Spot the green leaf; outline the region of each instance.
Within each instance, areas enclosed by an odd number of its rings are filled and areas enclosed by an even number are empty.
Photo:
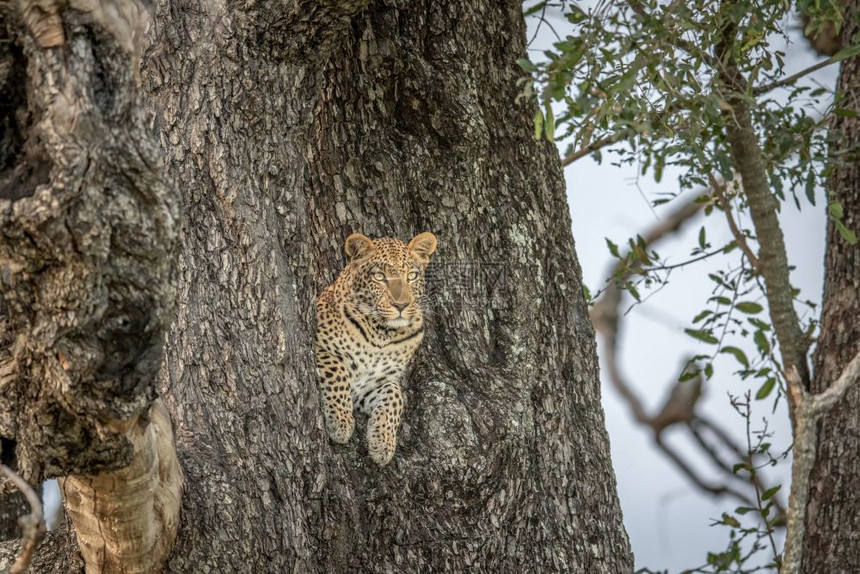
[[[665,159],[662,155],[658,155],[655,162],[654,169],[654,179],[658,184],[662,179],[663,173],[665,166]]]
[[[759,510],[758,509],[750,507],[739,507],[735,509],[736,514],[744,515],[750,512],[756,512]]]
[[[694,338],[703,342],[710,344],[718,344],[718,339],[712,335],[709,331],[689,329],[685,329],[685,333]]]
[[[767,355],[770,351],[770,345],[768,340],[766,336],[763,331],[759,330],[754,333],[753,339],[759,351],[763,355]]]
[[[736,304],[735,308],[740,311],[746,314],[756,314],[762,312],[763,308],[760,304],[752,302],[740,302]]]
[[[781,489],[781,484],[776,486],[768,489],[762,494],[761,499],[765,501],[771,498]]]
[[[726,525],[738,528],[740,527],[740,522],[735,518],[727,513],[722,513],[722,523]]]
[[[732,346],[724,346],[719,352],[724,353],[730,354],[734,356],[738,362],[746,368],[749,368],[750,364],[748,359],[745,353],[740,349],[736,347]]]
[[[834,220],[835,225],[842,238],[850,245],[855,245],[858,240],[855,232],[846,227],[840,220]]]
[[[632,252],[633,254],[639,262],[646,266],[650,265],[650,259],[646,251],[638,245],[632,246]]]
[[[586,13],[580,8],[572,3],[569,7],[569,12],[565,15],[569,22],[573,24],[577,24],[583,20],[587,17]]]
[[[553,113],[551,106],[547,103],[545,106],[545,130],[547,141],[554,142],[554,137],[555,123]]]
[[[685,382],[694,379],[700,375],[700,371],[694,370],[686,370],[679,376],[678,382]]]
[[[705,365],[704,369],[704,373],[707,380],[709,380],[713,377],[714,369],[712,363],[709,363]]]
[[[755,396],[756,400],[761,400],[765,398],[770,395],[776,384],[776,379],[772,378],[768,378],[764,384],[760,387]]]
[[[703,225],[700,229],[698,237],[698,244],[700,248],[704,250],[706,245],[706,235],[705,228]]]
[[[625,288],[630,294],[637,302],[641,302],[641,296],[638,291],[632,283],[628,282],[625,286]]]
[[[740,470],[752,471],[749,465],[745,463],[739,463],[734,465],[732,470],[733,474],[737,474]]]
[[[516,59],[516,63],[520,66],[520,68],[526,72],[531,73],[537,72],[538,70],[537,66],[529,60],[525,58]]]
[[[714,313],[710,310],[704,310],[697,315],[696,316],[692,321],[693,325],[694,324],[709,316],[713,314]]]
[[[846,59],[854,56],[860,53],[860,44],[858,44],[841,50],[831,57],[831,61],[835,63]]]
[[[545,1],[541,1],[530,7],[526,9],[523,14],[525,18],[534,14],[543,9],[547,2]]]
[[[857,111],[848,109],[835,109],[831,112],[836,116],[850,118],[854,118],[858,117]]]
[[[829,214],[835,219],[840,220],[843,216],[843,207],[840,202],[834,201],[829,204],[828,207]]]
[[[542,134],[544,118],[542,113],[539,108],[535,113],[533,118],[534,128],[534,136],[536,140],[540,139]]]
[[[609,250],[613,257],[618,258],[620,257],[619,252],[617,245],[607,238],[605,238],[605,241]]]
[[[816,180],[814,171],[811,169],[807,177],[805,189],[806,196],[809,201],[811,205],[815,206],[815,184]]]

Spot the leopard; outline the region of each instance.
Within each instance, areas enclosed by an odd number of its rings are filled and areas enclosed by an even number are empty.
[[[422,309],[426,283],[425,272],[437,247],[437,238],[432,232],[421,232],[407,243],[391,237],[371,239],[360,233],[352,233],[343,244],[347,263],[334,282],[323,290],[316,301],[316,332],[315,353],[320,385],[323,416],[328,435],[333,442],[345,445],[354,433],[356,411],[368,416],[366,436],[368,454],[378,466],[386,466],[394,457],[404,404],[401,382],[424,336],[425,322]]]

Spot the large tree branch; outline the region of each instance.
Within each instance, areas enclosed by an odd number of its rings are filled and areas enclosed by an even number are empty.
[[[2,5],[10,42],[0,49],[0,66],[20,77],[1,86],[15,108],[10,128],[0,132],[4,171],[0,171],[0,280],[12,338],[0,354],[0,435],[15,441],[18,472],[31,484],[50,476],[65,477],[67,508],[74,524],[88,572],[156,572],[164,562],[176,534],[182,480],[166,411],[155,402],[155,380],[175,301],[174,250],[179,218],[177,194],[165,177],[158,144],[149,130],[139,95],[137,73],[148,6],[138,1],[22,0],[19,5]]]
[[[860,379],[860,354],[859,352],[845,368],[837,380],[823,392],[813,395],[808,392],[796,368],[787,373],[790,394],[795,405],[795,419],[791,489],[787,517],[788,528],[781,574],[795,574],[800,572],[806,525],[806,512],[809,495],[809,478],[816,460],[818,445],[818,420],[841,400],[849,388]]]
[[[724,27],[723,41],[717,49],[717,56],[727,64],[720,77],[727,91],[726,100],[730,107],[726,114],[726,134],[735,164],[741,175],[759,245],[758,269],[764,277],[771,320],[781,349],[783,368],[789,387],[789,402],[794,436],[791,490],[787,515],[787,537],[780,573],[795,574],[800,571],[805,534],[805,517],[809,491],[809,477],[815,462],[818,439],[818,419],[837,402],[860,375],[860,355],[856,356],[833,385],[825,391],[815,396],[809,394],[810,375],[807,360],[807,344],[795,311],[784,238],[777,216],[778,204],[768,185],[766,164],[752,122],[751,103],[746,80],[737,70],[737,63],[732,60],[736,29],[733,24]]]
[[[135,456],[131,464],[124,468],[91,476],[70,476],[59,481],[75,530],[87,566],[87,572],[117,572],[158,571],[171,548],[178,526],[179,508],[183,486],[182,472],[175,452],[170,417],[160,400],[153,404],[148,420],[138,420],[126,435],[132,441]]]

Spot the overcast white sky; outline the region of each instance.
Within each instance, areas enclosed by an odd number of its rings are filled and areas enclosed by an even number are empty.
[[[705,563],[707,551],[721,550],[729,540],[726,528],[711,527],[712,518],[719,518],[722,512],[740,506],[732,500],[707,498],[654,448],[650,436],[634,423],[632,416],[612,388],[604,381],[602,393],[623,515],[636,558],[637,568],[666,569],[673,574]],[[636,169],[613,167],[605,154],[602,166],[587,157],[566,168],[565,174],[577,254],[583,269],[585,283],[593,292],[602,285],[611,262],[605,243],[606,236],[621,246],[632,235],[644,231],[654,224],[665,208],[652,211],[646,198],[655,199],[654,192],[677,191],[676,176],[666,173],[660,186],[647,179],[636,180]],[[689,269],[674,271],[670,285],[627,316],[620,345],[623,350],[622,370],[646,405],[655,410],[664,400],[668,382],[676,378],[685,357],[708,351],[682,332],[710,294],[711,285],[706,276],[709,269],[719,266],[719,262],[704,262]],[[790,260],[796,267],[791,278],[804,297],[819,302],[822,288],[825,218],[820,200],[816,209],[806,206],[800,214],[793,205],[785,205],[782,216]],[[714,378],[706,384],[705,395],[699,406],[713,418],[735,427],[737,439],[746,445],[744,423],[729,404],[727,393],[742,395],[750,386],[731,375],[733,361],[727,360]],[[727,241],[730,235],[721,217],[698,220],[669,244],[661,245],[660,254],[677,262],[685,259],[694,245],[701,221],[706,221],[709,240],[715,246]],[[791,439],[785,410],[772,414],[770,401],[756,404],[754,423],[769,415],[775,449],[789,446]],[[791,71],[801,70],[818,60],[801,38],[785,48]],[[531,48],[543,49],[556,40],[548,28],[543,26]],[[828,86],[834,85],[838,69],[832,65],[816,75],[816,80]],[[781,474],[771,474],[774,480],[784,479],[783,493],[787,496],[789,467],[784,464]],[[549,17],[562,37],[569,32],[562,17]],[[529,21],[529,39],[534,31],[536,20]],[[668,438],[683,446],[676,435]],[[567,147],[567,142],[559,142],[560,151]]]

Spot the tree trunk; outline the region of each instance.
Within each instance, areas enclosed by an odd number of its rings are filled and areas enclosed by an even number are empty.
[[[159,391],[174,420],[176,445],[187,483],[178,538],[164,572],[496,572],[631,572],[632,558],[621,520],[600,399],[594,336],[582,292],[556,147],[531,137],[534,102],[517,101],[518,58],[525,56],[522,4],[486,1],[224,3],[163,0],[157,8],[142,69],[143,88],[154,112],[168,169],[182,196],[177,313],[167,339]],[[362,439],[341,447],[330,442],[323,427],[313,353],[315,297],[343,268],[342,241],[353,232],[407,239],[421,231],[434,231],[441,244],[428,273],[432,289],[426,307],[427,332],[404,386],[406,407],[393,462],[381,469],[369,459]],[[39,572],[69,572],[67,561],[43,556]],[[363,437],[364,420],[359,416],[355,437]]]
[[[0,541],[14,539],[20,537],[20,530],[18,524],[18,518],[30,512],[30,507],[22,493],[16,490],[8,489],[0,493]]]
[[[855,384],[839,404],[821,419],[817,458],[810,482],[803,572],[828,574],[860,572],[860,507],[857,496],[860,491],[860,406],[860,386]],[[834,381],[860,348],[860,252],[857,245],[847,244],[830,221],[825,262],[825,282],[820,337],[814,359],[815,373],[812,390],[819,393]],[[844,210],[843,223],[850,229],[860,233],[860,166],[858,152],[860,144],[860,119],[846,115],[834,116],[833,132],[835,137],[834,150],[852,149],[851,154],[838,156],[839,162],[829,184],[830,201],[840,201]],[[842,61],[839,90],[843,98],[837,106],[860,114],[860,57]],[[852,0],[845,3],[845,27],[842,33],[843,46],[850,46],[858,29],[857,16],[860,11],[860,2]]]
[[[15,539],[20,536],[20,530],[18,524],[19,517],[30,512],[30,507],[24,495],[16,488],[10,484],[2,484],[0,488],[0,541]],[[0,364],[4,364],[8,359],[9,354],[8,350],[12,343],[12,337],[7,325],[8,310],[5,305],[4,298],[0,294]],[[0,437],[0,462],[11,467],[15,467],[15,446],[13,441]]]
[[[524,27],[520,3],[459,2],[387,6],[337,2],[326,7],[259,5],[251,11],[161,3],[144,70],[170,170],[183,192],[179,310],[168,340],[162,392],[177,421],[177,444],[189,485],[178,543],[167,570],[287,572],[560,571],[625,572],[632,567],[617,501],[600,403],[593,333],[584,303],[555,147],[530,137],[533,106],[517,103],[516,59],[524,54]],[[391,466],[381,469],[370,462],[360,439],[340,448],[330,443],[323,428],[312,352],[315,296],[343,266],[342,242],[352,232],[407,238],[426,229],[440,236],[440,248],[431,273],[437,287],[428,305],[429,331],[406,386],[406,410],[398,450]]]
[[[0,217],[0,431],[5,457],[13,452],[16,473],[34,486],[47,477],[62,477],[66,504],[89,573],[127,574],[158,571],[173,545],[179,517],[182,476],[174,446],[169,415],[156,399],[156,376],[160,367],[165,336],[173,315],[175,296],[175,249],[179,220],[179,195],[167,179],[157,139],[153,137],[141,99],[139,69],[143,33],[149,18],[147,4],[131,0],[23,0],[0,3]]]

